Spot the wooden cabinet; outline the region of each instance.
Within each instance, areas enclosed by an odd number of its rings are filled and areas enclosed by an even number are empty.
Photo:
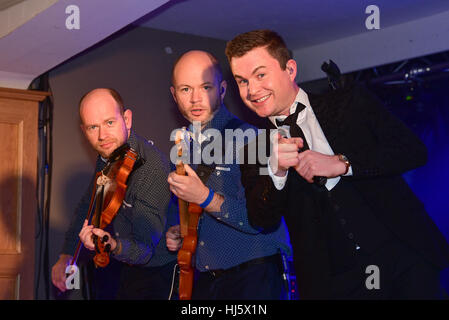
[[[38,111],[39,102],[45,99],[47,92],[0,88],[0,225],[0,299],[34,299],[35,249],[35,222],[37,215],[37,197],[36,193],[37,173],[38,127]]]

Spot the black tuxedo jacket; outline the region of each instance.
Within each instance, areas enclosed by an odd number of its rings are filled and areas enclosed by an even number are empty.
[[[353,175],[341,178],[351,182],[375,213],[377,219],[393,233],[398,239],[416,251],[430,263],[442,269],[449,265],[449,247],[444,237],[426,212],[422,203],[415,195],[400,175],[405,172],[425,164],[427,160],[427,151],[424,145],[407,127],[384,108],[381,102],[362,87],[351,87],[316,96],[308,94],[311,106],[329,143],[335,154],[343,154],[347,156],[352,166]],[[270,177],[259,175],[258,165],[242,165],[242,181],[246,191],[248,215],[251,225],[268,231],[279,223],[283,215],[289,230],[300,298],[311,299],[326,298],[330,282],[329,256],[324,227],[320,220],[321,204],[310,194],[311,188],[307,181],[300,177],[294,169],[290,168],[286,185],[281,191],[276,190]],[[275,128],[271,123],[267,118],[267,128]]]

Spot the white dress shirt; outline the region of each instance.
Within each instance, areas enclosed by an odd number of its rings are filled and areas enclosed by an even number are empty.
[[[290,108],[290,114],[292,114],[296,111],[297,102],[301,103],[307,107],[299,113],[296,124],[302,129],[310,149],[317,152],[328,155],[335,155],[327,140],[315,115],[310,104],[308,97],[305,91],[300,88],[299,89],[295,99]],[[279,190],[283,189],[287,180],[288,170],[286,176],[280,177],[274,175],[269,165],[268,166],[268,172],[271,177],[276,188]],[[328,178],[325,186],[329,191],[333,189],[340,180],[340,176],[332,178]],[[283,120],[288,116],[283,115],[281,116],[274,116],[268,118],[277,128],[276,119]],[[346,176],[352,175],[352,169],[350,166]]]

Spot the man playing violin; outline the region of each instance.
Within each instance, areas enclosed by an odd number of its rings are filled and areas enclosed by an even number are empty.
[[[66,266],[71,262],[78,240],[82,241],[84,247],[91,251],[95,251],[94,235],[102,239],[109,248],[112,263],[120,266],[121,272],[116,299],[167,299],[170,293],[171,277],[177,256],[167,250],[164,235],[168,227],[176,222],[176,212],[170,209],[171,197],[166,177],[170,170],[170,165],[166,158],[152,145],[132,131],[132,110],[124,110],[124,105],[119,93],[112,89],[99,88],[91,91],[82,97],[79,106],[81,129],[92,147],[98,152],[96,172],[102,171],[108,159],[115,150],[126,143],[137,153],[139,159],[136,163],[127,183],[126,194],[120,209],[110,225],[103,230],[88,223],[86,219],[94,182],[93,180],[78,206],[74,217],[65,237],[63,248],[58,260],[52,269],[52,282],[61,291],[66,291]],[[95,269],[95,275],[105,271]]]
[[[205,183],[199,177],[196,171],[200,166],[185,164],[186,176],[179,175],[172,171],[168,177],[171,191],[180,199],[200,205],[204,210],[200,218],[198,229],[198,245],[196,249],[196,268],[199,272],[198,280],[194,283],[192,299],[282,299],[286,297],[284,284],[281,277],[282,273],[280,251],[291,254],[284,223],[279,224],[272,232],[261,233],[248,224],[244,189],[240,181],[240,169],[235,157],[232,164],[213,162],[213,169]],[[181,113],[189,122],[199,124],[201,133],[193,139],[204,149],[210,141],[207,137],[200,138],[209,128],[223,132],[227,129],[255,130],[250,125],[238,119],[229,112],[223,102],[226,91],[226,82],[222,77],[222,73],[217,59],[209,53],[202,51],[189,51],[179,58],[173,68],[171,93]],[[173,226],[167,234],[167,245],[172,250],[178,250],[181,246],[180,226]]]

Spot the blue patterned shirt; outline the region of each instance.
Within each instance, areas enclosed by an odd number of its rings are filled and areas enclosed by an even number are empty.
[[[246,204],[244,188],[241,183],[240,165],[235,161],[236,147],[234,142],[233,150],[234,160],[232,164],[216,164],[215,169],[208,178],[206,185],[216,193],[222,195],[224,199],[220,212],[204,212],[200,219],[198,229],[198,243],[196,255],[196,268],[201,271],[230,268],[252,259],[273,255],[280,250],[289,256],[292,255],[287,231],[284,221],[271,233],[262,233],[250,225],[247,216]],[[213,118],[202,130],[207,136],[207,129],[213,128],[222,131],[230,119],[236,119],[223,104]],[[258,130],[246,123],[244,123],[238,127],[244,131],[247,129]],[[226,141],[227,148],[231,141]],[[189,130],[193,130],[191,125]]]

